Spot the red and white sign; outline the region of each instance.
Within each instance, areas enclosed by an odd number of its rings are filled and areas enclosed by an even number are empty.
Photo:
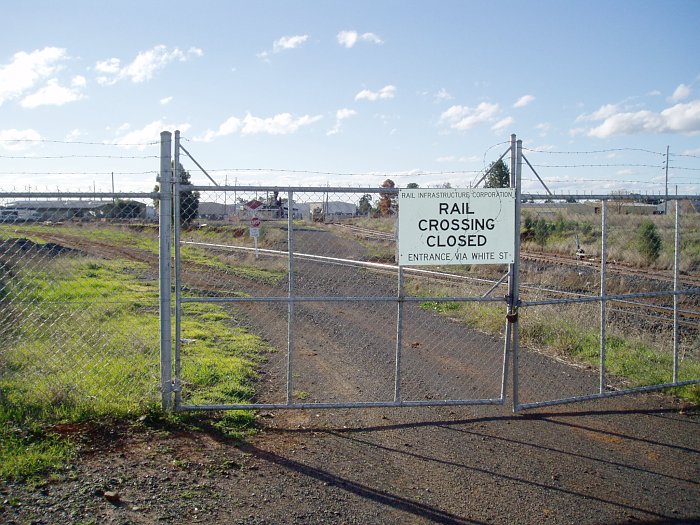
[[[254,228],[256,228],[260,227],[261,223],[261,221],[259,217],[255,216],[250,219],[250,226]]]

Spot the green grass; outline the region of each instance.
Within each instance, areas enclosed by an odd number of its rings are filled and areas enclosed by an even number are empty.
[[[56,423],[73,423],[112,418],[132,419],[157,409],[159,398],[159,324],[158,287],[147,264],[121,260],[107,260],[63,255],[31,262],[5,270],[12,273],[12,279],[5,278],[0,305],[1,326],[0,349],[0,479],[31,477],[55,468],[71,458],[75,452],[74,445],[51,430]],[[219,305],[200,304],[189,306],[183,321],[183,336],[195,340],[183,348],[183,375],[188,379],[190,401],[243,401],[251,396],[250,383],[265,347],[259,338],[230,324],[231,314]],[[252,416],[248,414],[225,414],[212,424],[228,435],[239,435]]]
[[[158,254],[158,225],[138,225],[140,224],[122,226],[114,225],[97,227],[93,224],[69,223],[70,224],[48,226],[39,224],[23,225],[6,231],[11,232],[14,237],[22,236],[43,244],[48,236],[56,233],[76,236],[81,239],[105,243],[117,246],[126,246],[143,250],[154,254]],[[1,237],[8,237],[7,233],[0,233]]]
[[[271,284],[278,284],[286,275],[286,271],[256,266],[236,264],[232,264],[229,258],[224,255],[212,252],[197,246],[186,245],[181,247],[181,256],[183,264],[192,263],[208,267],[225,272],[230,275],[233,275],[260,282]]]

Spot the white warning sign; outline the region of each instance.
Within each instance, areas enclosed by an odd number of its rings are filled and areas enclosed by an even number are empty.
[[[467,189],[399,189],[398,248],[400,266],[425,265],[492,264],[514,263],[515,238],[515,188],[471,188]]]

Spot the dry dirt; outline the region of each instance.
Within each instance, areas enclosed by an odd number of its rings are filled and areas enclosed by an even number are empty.
[[[181,431],[147,419],[131,423],[85,425],[58,429],[80,441],[82,451],[74,463],[40,484],[10,483],[0,484],[0,523],[78,524],[83,523],[145,524],[166,523],[316,524],[445,523],[559,524],[700,523],[700,412],[667,395],[649,394],[513,414],[508,404],[463,407],[343,409],[258,412],[256,435],[243,442],[231,440],[206,427]],[[376,348],[391,348],[396,308],[378,316],[361,303],[332,309],[310,301],[295,310],[298,385],[310,401],[377,400],[393,389],[392,381],[386,379],[386,353]],[[414,396],[427,399],[445,392],[479,396],[500,392],[492,350],[501,343],[486,334],[469,333],[448,319],[416,308],[405,312],[416,328],[406,342],[406,351],[416,350],[413,365],[424,361],[433,381],[406,384]],[[547,386],[562,395],[588,388],[596,374],[527,350],[522,353],[527,388],[540,384],[539,377],[559,377]],[[277,305],[262,316],[252,307],[244,312],[253,329],[275,345],[282,345],[286,334],[286,305]],[[354,269],[338,266],[332,280],[321,279],[311,263],[299,266],[299,292],[325,286],[341,295],[351,293]],[[459,329],[473,349],[466,367],[456,367],[454,353],[440,354],[433,338],[456,338]],[[277,401],[282,394],[278,368],[270,364],[258,391],[263,399]],[[392,287],[388,277],[362,274],[363,282],[377,292]],[[54,241],[83,251],[98,250],[105,257],[109,248],[71,245],[69,238]],[[248,291],[271,295],[265,284],[250,282]],[[192,286],[206,286],[194,271],[190,276]],[[465,373],[476,390],[463,391]],[[332,236],[322,244],[336,254]],[[340,372],[354,365],[352,375]]]

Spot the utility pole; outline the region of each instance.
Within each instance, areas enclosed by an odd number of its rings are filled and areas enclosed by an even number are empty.
[[[669,146],[667,145],[666,153],[665,172],[665,192],[664,211],[664,215],[666,215],[668,210],[667,208],[668,198],[668,180],[669,158]]]

